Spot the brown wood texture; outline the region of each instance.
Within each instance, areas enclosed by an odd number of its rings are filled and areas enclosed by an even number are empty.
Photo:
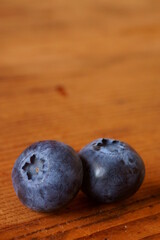
[[[57,0],[52,1],[30,0],[0,0],[0,7],[0,162],[0,239],[69,239],[132,240],[141,239],[145,240],[160,239],[160,143],[159,139],[160,135],[160,0],[150,0],[111,0],[92,0],[71,1]],[[47,214],[33,212],[22,205],[16,196],[12,186],[11,177],[11,170],[16,159],[24,148],[35,141],[46,139],[57,139],[70,145],[77,151],[90,141],[99,137],[110,137],[119,139],[129,143],[138,151],[144,160],[146,167],[146,177],[143,185],[134,196],[122,202],[106,205],[98,205],[88,200],[81,191],[66,209],[59,212]]]

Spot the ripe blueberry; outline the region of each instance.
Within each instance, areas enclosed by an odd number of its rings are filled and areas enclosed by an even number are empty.
[[[48,212],[63,207],[73,199],[81,187],[83,175],[82,163],[78,155],[71,147],[60,142],[54,141],[42,141],[33,144],[26,149],[19,157],[15,163],[12,172],[12,179],[14,188],[16,193],[23,204],[32,209],[37,211],[41,211]]]
[[[82,160],[84,172],[83,182],[82,185],[82,189],[86,195],[95,200],[104,203],[114,202],[115,201],[130,197],[133,194],[138,190],[142,183],[145,175],[145,167],[143,161],[136,151],[127,144],[118,140],[108,139],[101,138],[92,142],[86,146],[81,150],[79,154]]]

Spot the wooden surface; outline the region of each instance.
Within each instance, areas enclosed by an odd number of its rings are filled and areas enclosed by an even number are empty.
[[[160,0],[122,0],[97,0],[66,1],[10,0],[0,0],[0,7],[0,162],[0,239],[70,239],[88,239],[113,240],[160,239],[160,116]],[[11,179],[11,170],[16,159],[25,147],[37,140],[50,139],[57,139],[70,145],[78,151],[87,143],[98,137],[112,137],[128,142],[138,151],[144,160],[146,167],[146,177],[143,185],[135,195],[126,201],[108,205],[96,205],[88,200],[81,192],[66,209],[57,213],[46,214],[38,213],[29,210],[20,203],[13,190]]]

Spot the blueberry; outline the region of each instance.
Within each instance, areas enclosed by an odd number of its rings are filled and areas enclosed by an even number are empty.
[[[136,151],[127,144],[117,140],[101,138],[92,142],[86,146],[81,150],[79,154],[82,160],[84,172],[82,187],[83,192],[91,198],[95,200],[103,203],[107,203],[116,201],[130,197],[133,194],[138,190],[142,183],[145,175],[145,167],[143,161]]]
[[[28,207],[36,211],[40,211],[47,212],[55,210],[60,208],[64,206],[72,200],[76,195],[80,188],[82,183],[83,173],[82,163],[77,153],[70,147],[60,142],[54,141],[40,141],[28,147],[19,157],[15,163],[12,172],[12,179],[14,188],[17,195],[22,203]]]

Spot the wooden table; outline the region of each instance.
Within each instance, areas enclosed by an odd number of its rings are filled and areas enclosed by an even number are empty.
[[[160,239],[160,116],[160,1],[118,0],[100,0],[96,1],[86,0],[77,1],[73,0],[68,1],[8,0],[1,0],[0,9],[0,147],[0,239],[58,239],[87,239],[113,240]],[[66,209],[57,213],[46,214],[33,212],[22,205],[16,196],[12,186],[11,177],[11,170],[16,159],[23,150],[30,144],[36,141],[46,139],[56,139],[71,145],[77,152],[90,141],[100,137],[107,137],[116,138],[128,142],[138,151],[144,160],[146,167],[146,177],[143,185],[135,195],[126,201],[108,205],[97,205],[90,201],[81,192]]]

